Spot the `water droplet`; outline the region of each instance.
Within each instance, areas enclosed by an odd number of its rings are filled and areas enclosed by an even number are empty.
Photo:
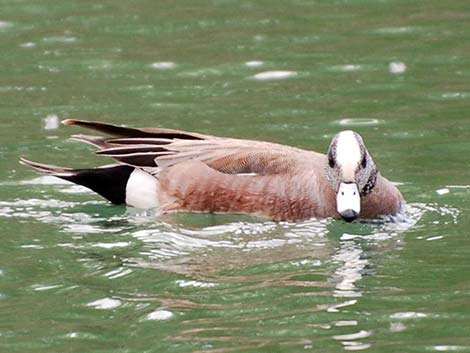
[[[389,65],[389,72],[393,74],[401,74],[405,72],[406,72],[407,68],[406,64],[402,62],[390,62]]]
[[[59,119],[58,115],[54,114],[48,114],[44,120],[44,129],[47,130],[53,130],[58,129],[59,125]]]

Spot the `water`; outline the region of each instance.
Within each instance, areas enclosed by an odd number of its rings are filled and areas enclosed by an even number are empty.
[[[345,350],[396,352],[470,351],[469,267],[470,191],[469,145],[470,71],[470,16],[465,1],[296,1],[288,2],[256,1],[102,2],[0,1],[0,221],[2,244],[0,248],[0,352],[337,352]],[[18,165],[18,156],[53,164],[80,167],[104,163],[86,146],[66,141],[66,137],[79,130],[56,123],[67,116],[140,126],[162,126],[236,137],[262,139],[323,151],[334,133],[348,127],[361,133],[382,173],[397,183],[408,202],[405,218],[396,223],[380,222],[351,224],[330,220],[313,220],[297,223],[274,223],[247,216],[184,214],[159,216],[113,206],[86,190],[39,175]]]

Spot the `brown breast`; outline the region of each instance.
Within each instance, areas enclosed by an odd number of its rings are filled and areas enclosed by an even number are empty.
[[[221,173],[198,161],[188,161],[164,169],[158,177],[161,191],[160,204],[163,211],[176,211],[180,210],[202,212],[229,213],[240,213],[255,214],[277,220],[301,220],[315,217],[320,218],[332,217],[339,218],[336,208],[336,196],[334,191],[327,182],[322,173],[314,170],[293,170],[288,173],[261,175],[241,175]],[[403,199],[398,189],[387,180],[379,175],[376,186],[371,193],[361,200],[361,218],[375,218],[380,215],[395,214],[402,208]]]
[[[331,217],[336,215],[334,193],[324,179],[320,178],[312,171],[300,171],[282,174],[264,175],[247,175],[225,174],[217,171],[200,162],[192,161],[175,165],[162,171],[159,176],[161,195],[160,201],[162,210],[166,211],[181,210],[207,212],[225,212],[257,214],[277,220],[297,220],[315,217]]]

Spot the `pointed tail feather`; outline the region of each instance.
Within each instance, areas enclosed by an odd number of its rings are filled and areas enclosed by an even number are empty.
[[[73,175],[74,170],[70,168],[59,167],[57,166],[45,164],[40,163],[28,160],[24,158],[20,158],[19,162],[23,165],[30,167],[36,170],[45,174],[52,175],[54,175],[58,177],[68,177],[72,175]]]
[[[197,133],[183,131],[170,129],[158,128],[131,128],[109,124],[98,122],[70,119],[66,119],[61,122],[66,125],[75,125],[87,128],[107,134],[112,136],[128,138],[142,138],[151,137],[169,139],[181,139],[196,140],[209,139],[213,137]]]
[[[126,187],[131,174],[135,168],[128,165],[114,165],[85,169],[76,169],[66,168],[34,162],[21,157],[20,163],[24,165],[32,168],[45,174],[55,176],[65,180],[70,181],[76,184],[84,186],[99,194],[114,204],[126,204]]]

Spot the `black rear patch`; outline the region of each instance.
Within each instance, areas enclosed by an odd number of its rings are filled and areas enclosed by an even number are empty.
[[[75,169],[71,171],[74,175],[66,176],[55,175],[63,179],[86,187],[99,194],[114,204],[125,204],[126,196],[126,188],[129,177],[135,168],[127,165],[117,165],[109,167],[86,169]]]

